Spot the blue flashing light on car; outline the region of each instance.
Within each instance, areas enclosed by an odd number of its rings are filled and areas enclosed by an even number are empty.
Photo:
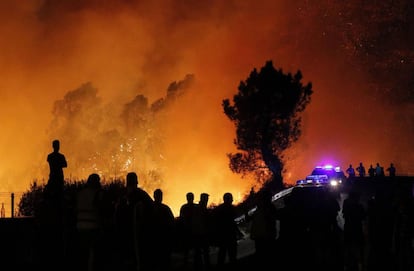
[[[336,187],[341,184],[344,179],[345,181],[345,176],[343,172],[339,166],[335,167],[329,164],[322,166],[316,166],[313,170],[311,174],[307,176],[304,180],[299,180],[297,181],[297,185],[329,185],[333,187]]]

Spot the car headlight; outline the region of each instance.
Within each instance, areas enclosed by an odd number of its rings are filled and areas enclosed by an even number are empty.
[[[340,183],[336,180],[331,180],[330,183],[331,186],[336,186]]]

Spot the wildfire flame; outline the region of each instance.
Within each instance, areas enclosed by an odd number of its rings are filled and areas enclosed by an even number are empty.
[[[315,92],[302,120],[303,133],[300,139],[285,155],[285,182],[294,183],[323,160],[329,159],[342,167],[362,161],[367,165],[379,162],[384,165],[394,162],[400,172],[413,172],[412,161],[412,101],[404,95],[410,88],[399,83],[408,81],[395,76],[400,73],[410,79],[413,54],[409,39],[414,36],[395,29],[387,34],[400,33],[400,37],[384,37],[399,42],[382,44],[381,50],[392,50],[387,59],[376,60],[370,53],[375,47],[377,29],[381,29],[371,22],[365,26],[357,20],[371,11],[378,13],[384,9],[364,6],[364,14],[358,14],[359,2],[336,3],[332,1],[320,1],[317,6],[308,1],[262,1],[259,6],[256,1],[227,1],[191,2],[163,1],[162,5],[149,1],[28,1],[4,1],[0,3],[1,64],[0,97],[0,121],[2,128],[0,135],[0,192],[23,192],[36,179],[44,182],[48,173],[46,157],[51,150],[51,141],[58,137],[61,141],[61,151],[67,156],[68,166],[64,176],[73,179],[85,178],[96,171],[106,179],[125,176],[126,171],[136,171],[140,178],[140,184],[150,192],[158,185],[164,190],[165,200],[176,211],[184,203],[186,191],[210,193],[211,203],[219,203],[224,192],[231,192],[239,201],[256,183],[251,179],[243,179],[229,170],[226,153],[236,151],[233,142],[236,130],[222,112],[221,101],[235,94],[240,80],[245,80],[253,68],[259,68],[269,59],[286,71],[302,70],[304,81],[311,81]],[[164,111],[152,111],[151,106],[158,106],[170,98],[169,87],[185,90]],[[382,17],[391,22],[394,17],[403,22],[405,9],[393,8],[393,14]],[[404,102],[396,107],[385,99],[396,93]],[[196,82],[186,89],[180,83],[193,73]],[[372,76],[369,68],[383,68],[381,76]],[[394,48],[404,42],[408,48]],[[382,86],[389,86],[389,91],[383,91]],[[387,73],[388,67],[397,73]],[[392,88],[398,82],[398,88]]]

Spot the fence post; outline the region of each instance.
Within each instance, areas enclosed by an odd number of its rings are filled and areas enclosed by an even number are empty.
[[[11,193],[11,218],[14,218],[14,193]]]

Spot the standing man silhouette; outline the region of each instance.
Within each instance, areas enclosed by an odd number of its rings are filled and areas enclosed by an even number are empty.
[[[391,177],[395,177],[396,173],[396,168],[395,168],[393,163],[391,163],[389,168],[387,168],[388,173],[389,171],[389,176]]]
[[[48,253],[49,260],[46,261],[45,270],[54,270],[64,260],[66,247],[65,249],[66,240],[65,229],[64,198],[63,196],[64,180],[63,168],[67,168],[67,163],[64,155],[60,153],[59,154],[60,144],[59,140],[53,140],[52,142],[53,152],[47,155],[47,160],[50,169],[49,178],[45,191],[46,200],[46,212],[48,218],[44,230],[45,238],[44,242]]]
[[[230,266],[229,267],[230,270],[235,270],[234,266],[235,266],[237,258],[237,238],[239,231],[235,219],[237,217],[237,213],[236,208],[233,204],[233,197],[230,192],[226,192],[223,196],[223,202],[214,209],[213,214],[216,230],[216,236],[218,244],[219,252],[218,250],[217,265],[219,270],[224,270],[224,265],[227,255],[228,257]]]
[[[357,168],[358,174],[359,172],[359,177],[365,177],[366,173],[365,167],[364,167],[362,162],[360,162],[359,166]]]
[[[60,140],[53,140],[52,145],[53,149],[52,153],[48,154],[47,161],[49,165],[50,171],[48,183],[47,185],[50,193],[58,198],[63,195],[63,189],[64,179],[63,168],[67,168],[67,162],[65,156],[59,152],[60,148]]]

